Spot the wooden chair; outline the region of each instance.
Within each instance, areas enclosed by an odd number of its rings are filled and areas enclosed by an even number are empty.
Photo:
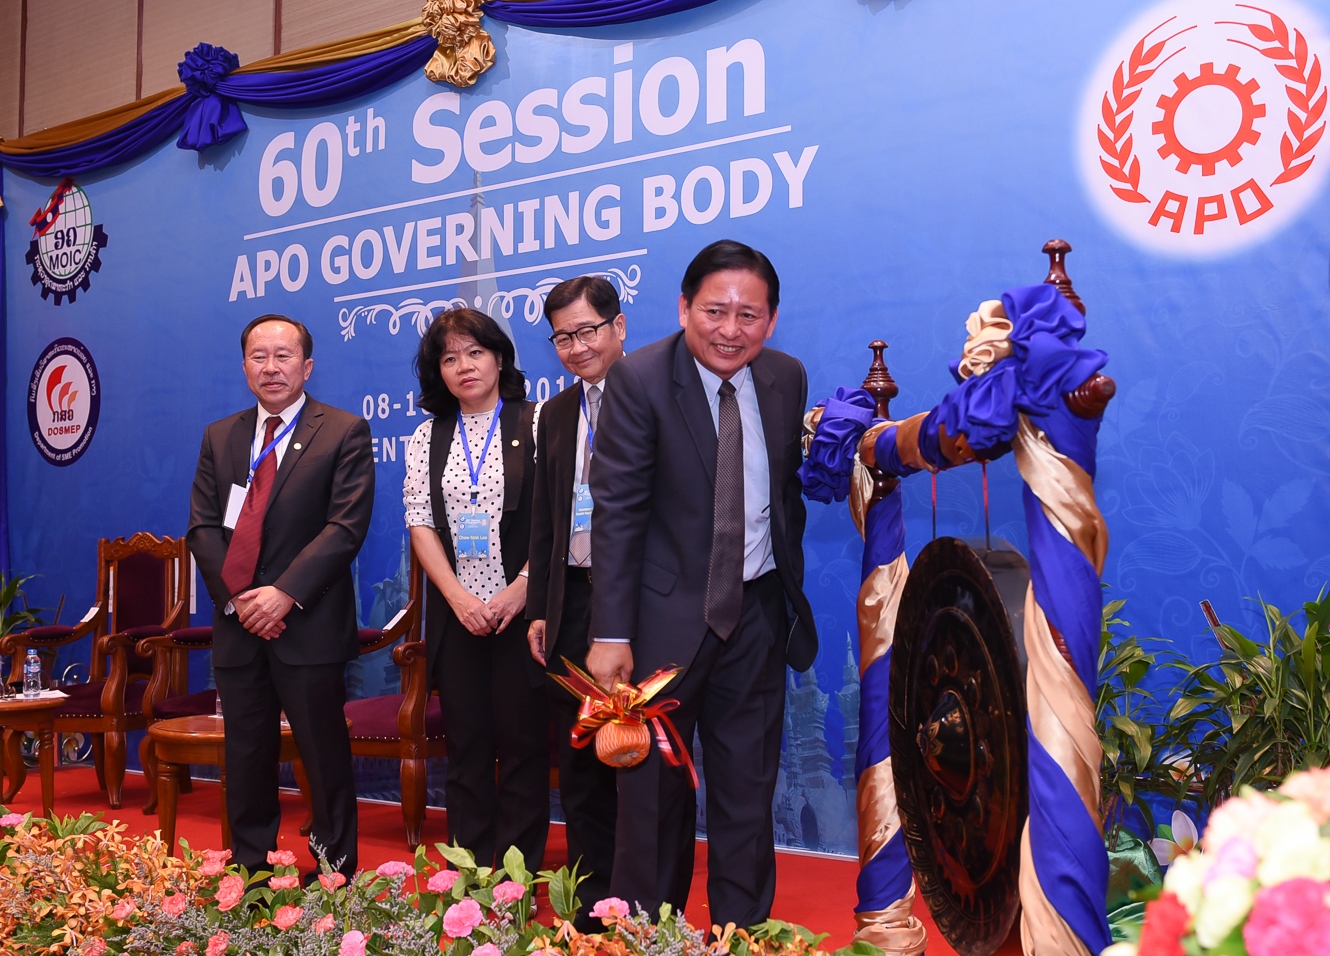
[[[160,720],[179,717],[208,715],[216,712],[216,689],[206,689],[192,693],[187,690],[188,656],[191,652],[210,650],[212,646],[212,626],[180,628],[163,635],[144,638],[136,644],[138,657],[152,659],[152,669],[143,700],[143,710],[147,727]],[[157,781],[157,759],[151,738],[146,735],[139,746],[140,761],[149,790],[148,800],[143,809],[145,814],[156,813],[158,792]],[[190,786],[188,774],[181,778],[181,789],[188,793]]]
[[[446,742],[439,699],[430,693],[422,628],[423,572],[413,552],[410,558],[410,577],[407,603],[383,630],[362,629],[359,633],[361,656],[409,638],[393,649],[392,658],[401,670],[400,693],[350,701],[344,707],[350,726],[352,755],[400,760],[401,802],[408,846],[414,848],[420,844],[425,812],[427,772],[427,759],[446,757]]]
[[[0,653],[9,655],[21,674],[21,660],[28,648],[46,649],[67,645],[91,635],[92,647],[89,682],[63,687],[69,696],[55,716],[54,728],[57,733],[89,733],[98,780],[112,808],[120,808],[126,760],[126,733],[147,727],[143,704],[150,668],[149,662],[127,650],[140,640],[164,634],[187,623],[191,565],[184,538],[158,537],[141,531],[128,538],[98,540],[96,601],[76,626],[44,626],[12,634],[0,644]],[[184,671],[170,675],[170,680],[183,687]]]

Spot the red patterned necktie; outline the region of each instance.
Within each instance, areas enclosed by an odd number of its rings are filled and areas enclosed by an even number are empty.
[[[745,522],[742,421],[735,388],[729,381],[724,381],[719,388],[718,437],[712,537],[704,609],[705,622],[723,640],[727,640],[737,626],[742,613]]]
[[[222,570],[222,579],[232,597],[248,589],[253,582],[261,548],[263,523],[272,487],[277,471],[276,448],[259,463],[232,535]],[[279,416],[272,416],[267,419],[262,447],[267,448],[283,421]]]

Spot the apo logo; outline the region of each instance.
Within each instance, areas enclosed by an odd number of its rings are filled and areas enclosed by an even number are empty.
[[[1267,237],[1292,220],[1317,193],[1330,158],[1321,156],[1328,94],[1321,55],[1326,49],[1319,23],[1299,6],[1279,0],[1260,6],[1211,0],[1177,0],[1156,6],[1132,23],[1109,47],[1086,89],[1077,136],[1082,177],[1098,210],[1131,241],[1156,251],[1197,258],[1224,254]]]
[[[99,418],[101,397],[96,367],[87,348],[76,339],[66,337],[55,340],[42,352],[33,369],[27,394],[28,419],[30,434],[39,452],[53,465],[66,466],[76,462],[87,449],[94,435]]]
[[[25,261],[33,266],[31,282],[40,287],[43,300],[54,294],[56,306],[66,297],[73,303],[79,290],[87,291],[90,285],[90,276],[101,269],[100,251],[107,246],[107,238],[102,226],[95,222],[87,195],[70,177],[60,183],[44,207],[36,211],[28,223],[35,228]]]

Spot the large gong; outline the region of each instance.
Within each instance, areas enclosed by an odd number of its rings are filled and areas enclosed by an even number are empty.
[[[926,546],[913,564],[901,600],[894,639],[890,679],[890,739],[896,792],[906,844],[918,885],[942,934],[962,956],[990,956],[1005,941],[1019,910],[1018,882],[1021,834],[1027,812],[1026,707],[1024,694],[1023,601],[1030,574],[1025,559],[1006,542],[995,540],[993,549],[975,549],[959,539],[942,537]]]

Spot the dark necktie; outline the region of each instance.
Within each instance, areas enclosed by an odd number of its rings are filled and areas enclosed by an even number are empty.
[[[704,614],[706,623],[723,640],[727,639],[738,624],[742,608],[745,523],[743,472],[743,435],[741,418],[735,388],[729,381],[724,381],[719,388],[718,438],[714,495],[713,526]]]
[[[586,391],[589,425],[586,441],[583,448],[583,464],[579,480],[580,484],[588,484],[593,449],[592,438],[597,423],[602,391],[598,385],[591,385]],[[573,531],[570,540],[570,556],[575,566],[589,568],[591,553],[590,531]]]
[[[263,522],[277,470],[277,457],[275,448],[259,464],[230,540],[222,571],[222,579],[232,597],[250,588],[254,579],[261,548]],[[283,421],[279,416],[272,416],[267,419],[262,447],[267,448]]]

